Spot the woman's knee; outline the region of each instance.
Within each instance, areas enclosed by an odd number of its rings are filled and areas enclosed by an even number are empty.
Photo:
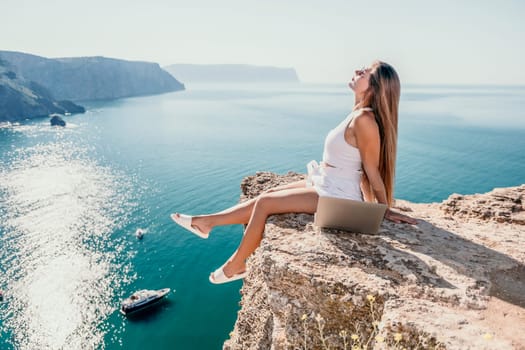
[[[276,200],[271,195],[264,193],[257,197],[257,200],[255,201],[254,210],[261,211],[267,213],[269,212],[272,206],[272,203]]]

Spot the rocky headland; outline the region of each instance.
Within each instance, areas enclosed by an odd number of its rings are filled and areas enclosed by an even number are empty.
[[[14,72],[28,80],[33,81],[47,88],[56,99],[79,101],[86,100],[109,99],[156,94],[180,90],[184,90],[184,85],[163,69],[157,63],[149,62],[131,61],[97,56],[89,57],[48,58],[25,53],[9,51],[0,51],[0,58],[10,63]]]
[[[225,342],[224,349],[402,349],[525,349],[525,224],[525,186],[497,189],[485,194],[453,195],[441,203],[419,204],[397,200],[395,208],[419,220],[417,225],[396,224],[384,221],[377,236],[318,228],[313,225],[313,216],[305,214],[276,215],[269,218],[261,245],[248,262],[249,273],[242,288],[241,309],[229,340]],[[265,189],[301,178],[300,174],[279,175],[262,172],[244,179],[241,185],[243,200],[255,197]]]
[[[33,81],[28,81],[14,72],[14,68],[6,61],[0,59],[0,122],[14,122],[26,119],[46,117],[54,113],[64,114],[69,113],[81,113],[85,112],[85,108],[67,100],[59,100],[55,99],[47,88]]]

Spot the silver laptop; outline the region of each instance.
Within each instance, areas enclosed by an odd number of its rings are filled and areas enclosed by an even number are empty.
[[[330,197],[319,197],[317,211],[314,217],[314,224],[320,227],[341,229],[354,232],[373,234],[377,233],[381,224],[388,205],[383,204],[359,201]]]

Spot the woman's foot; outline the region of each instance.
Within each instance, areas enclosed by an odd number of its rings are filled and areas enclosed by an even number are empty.
[[[202,232],[209,234],[213,227],[210,222],[210,220],[206,217],[208,216],[193,216],[192,219],[192,226],[196,227]]]
[[[178,224],[191,232],[204,239],[208,238],[210,232],[213,226],[211,226],[205,216],[193,217],[188,215],[177,213],[173,213],[175,214],[171,214],[171,218]]]
[[[232,276],[244,273],[246,270],[246,264],[244,263],[240,265],[234,265],[232,261],[228,261],[223,267],[223,269],[224,273],[227,278],[231,278]]]
[[[246,275],[246,268],[245,263],[239,265],[235,264],[230,260],[218,269],[212,273],[211,273],[209,278],[210,282],[217,284],[225,283],[234,281],[240,279],[244,278]]]

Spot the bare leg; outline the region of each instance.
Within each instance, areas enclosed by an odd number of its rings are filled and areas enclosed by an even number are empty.
[[[237,250],[224,267],[224,272],[227,277],[240,273],[245,270],[245,261],[255,250],[261,242],[267,217],[273,214],[290,213],[315,213],[319,196],[314,188],[296,188],[263,194],[257,198],[244,236]]]
[[[202,232],[206,234],[210,232],[214,226],[237,224],[244,224],[248,223],[250,217],[256,200],[256,197],[247,201],[238,204],[220,212],[212,214],[193,216],[191,225],[197,228]],[[178,216],[179,212],[174,214]]]
[[[242,203],[240,203],[224,210],[213,214],[193,216],[192,219],[192,225],[204,233],[209,233],[213,227],[222,225],[241,224],[246,224],[249,222],[256,200],[261,196],[251,199]],[[274,193],[286,190],[286,187],[296,188],[305,186],[305,181],[301,180],[287,185],[284,189],[277,188],[272,190]]]

